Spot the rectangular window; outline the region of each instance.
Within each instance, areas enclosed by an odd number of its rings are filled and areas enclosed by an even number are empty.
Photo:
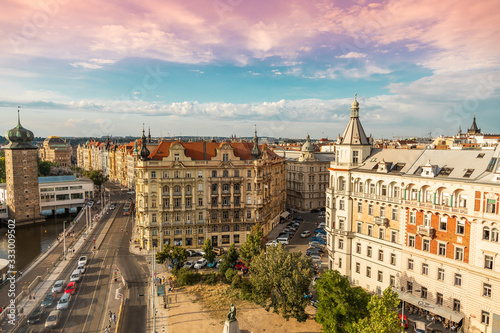
[[[413,270],[414,268],[414,260],[412,259],[408,259],[408,270]]]
[[[372,247],[368,246],[367,249],[367,257],[371,257],[372,255]]]
[[[493,268],[493,262],[494,258],[492,256],[486,255],[484,257],[484,268],[492,270]]]
[[[362,213],[362,207],[363,205],[361,201],[358,201],[357,206],[357,211],[358,213]]]
[[[374,205],[370,204],[368,206],[368,215],[374,216],[373,215],[373,206]]]
[[[441,305],[442,307],[443,303],[443,294],[441,293],[437,293],[436,296],[436,303],[437,305]]]
[[[422,250],[425,251],[429,252],[430,250],[430,240],[426,239],[423,239]]]
[[[378,282],[383,282],[383,273],[382,271],[378,271],[377,278]]]
[[[371,276],[371,267],[367,267],[366,272],[366,276],[370,278]]]
[[[360,271],[360,263],[356,263],[356,273],[358,273],[359,275]]]
[[[463,235],[465,230],[465,222],[462,220],[457,220],[456,234]]]
[[[152,222],[157,222],[157,219],[156,214],[152,214]]]
[[[409,224],[411,224],[415,225],[416,223],[416,213],[415,211],[411,211],[410,213],[410,217]]]
[[[223,154],[223,161],[226,162],[229,160],[228,155],[229,154]]]
[[[383,252],[383,250],[379,250],[378,255],[378,259],[379,261],[383,261],[383,255],[384,257]]]
[[[462,278],[461,274],[459,274],[455,273],[454,278],[454,285],[460,287],[462,286]]]
[[[424,218],[423,225],[426,227],[430,227],[431,225],[431,215],[429,214],[424,214]]]
[[[440,220],[439,226],[439,230],[443,231],[447,231],[447,217],[441,217]]]
[[[460,312],[461,304],[460,305],[460,300],[454,299],[453,300],[453,311],[458,312]]]
[[[492,286],[489,284],[484,283],[483,286],[483,296],[486,297],[487,297],[491,298],[492,292]]]
[[[437,279],[441,281],[444,281],[445,277],[445,270],[442,268],[438,268],[438,270]]]
[[[438,255],[445,256],[446,256],[446,243],[439,243],[438,246]]]
[[[414,249],[415,245],[415,236],[413,235],[409,235],[408,238],[408,247],[413,247]]]
[[[427,299],[427,288],[423,287],[421,287],[421,298],[423,299]]]
[[[154,178],[152,179],[156,178],[156,171],[151,171],[151,178]]]
[[[407,281],[407,292],[412,292],[413,290],[413,283],[409,281]]]
[[[339,258],[338,263],[339,268],[342,268],[342,258]]]
[[[203,206],[203,198],[201,197],[199,198],[198,199],[198,206]]]
[[[394,220],[398,220],[398,210],[397,208],[393,208],[392,210],[391,219]]]
[[[390,259],[390,264],[392,265],[396,265],[396,254],[392,253]]]
[[[198,173],[198,178],[202,178],[203,176],[203,171],[199,170]]]
[[[247,170],[247,177],[251,177],[251,170]]]
[[[429,269],[428,264],[423,263],[422,266],[422,275],[428,275],[429,273]]]
[[[391,242],[396,243],[397,243],[397,231],[393,231],[395,230],[391,231]]]
[[[368,236],[373,236],[373,227],[372,225],[368,225],[367,230],[367,232]]]
[[[390,276],[390,285],[391,287],[395,287],[395,276],[391,275]]]
[[[343,210],[345,209],[345,205],[344,200],[339,200],[339,210]]]
[[[343,240],[344,239],[339,239],[338,246],[339,249],[343,249],[343,243],[344,245]]]
[[[385,240],[385,229],[381,228],[379,228],[378,231],[379,233],[378,238],[383,240],[384,238]]]
[[[186,178],[191,178],[191,171],[186,171]]]
[[[489,312],[483,311],[481,313],[481,323],[487,325],[491,324],[490,323],[490,319],[489,321],[490,316]]]
[[[495,213],[496,204],[496,200],[494,199],[487,199],[487,203],[486,212],[489,213]]]
[[[362,233],[362,222],[357,222],[357,233]]]
[[[361,245],[362,244],[358,243],[356,245],[356,252],[357,254],[361,254]]]
[[[353,151],[353,154],[352,158],[353,164],[357,164],[358,162],[358,153],[360,152],[356,151]]]
[[[463,261],[464,253],[464,249],[462,248],[456,247],[455,250],[455,260]]]

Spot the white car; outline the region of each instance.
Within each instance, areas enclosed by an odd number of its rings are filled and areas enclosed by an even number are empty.
[[[112,204],[109,209],[112,210],[116,209],[115,208],[114,204],[113,206]]]
[[[275,240],[273,240],[269,241],[267,244],[266,242],[266,247],[272,246],[276,246],[280,243],[279,242]]]
[[[78,266],[82,265],[86,265],[87,263],[87,257],[85,256],[81,256],[78,261]]]
[[[195,269],[200,269],[207,265],[207,260],[204,258],[200,259],[199,259],[194,266]]]
[[[305,238],[310,236],[311,235],[311,231],[310,230],[306,230],[302,232],[300,236],[301,238]]]
[[[58,302],[56,309],[59,310],[64,310],[68,309],[71,299],[71,294],[69,293],[67,293],[63,295]]]
[[[185,267],[190,268],[194,268],[192,267],[196,264],[195,263],[194,261],[186,261],[183,266],[183,268]]]
[[[288,245],[289,243],[288,238],[284,237],[278,237],[276,240],[282,244],[284,245]]]
[[[56,281],[52,289],[52,293],[58,293],[63,292],[65,285],[65,281],[63,280],[59,280],[57,281]]]
[[[323,222],[319,224],[317,228],[323,229],[326,228],[326,223]]]
[[[84,274],[85,272],[85,267],[84,265],[80,265],[76,268],[80,271],[80,274]]]
[[[318,233],[314,236],[320,238],[326,241],[327,237],[326,235],[321,233]]]

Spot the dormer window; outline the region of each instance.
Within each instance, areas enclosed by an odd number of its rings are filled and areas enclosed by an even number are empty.
[[[180,158],[178,153],[175,153],[174,156],[174,161],[179,161]]]
[[[463,177],[466,178],[470,178],[471,174],[473,173],[474,169],[467,169]]]
[[[358,164],[358,156],[359,152],[357,151],[353,151],[352,162],[354,164]]]
[[[226,162],[229,160],[228,155],[229,154],[223,154],[223,161]]]
[[[492,172],[497,160],[497,158],[492,158],[490,161],[486,170],[488,172]]]
[[[438,175],[441,176],[449,176],[450,174],[453,170],[453,168],[445,167],[443,167],[440,171]]]

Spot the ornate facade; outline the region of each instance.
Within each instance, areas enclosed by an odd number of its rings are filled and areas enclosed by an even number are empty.
[[[57,136],[50,136],[44,140],[42,147],[39,151],[40,159],[46,161],[57,162],[61,166],[71,166],[71,158],[72,150],[71,146],[67,144],[65,140]]]
[[[498,214],[500,189],[500,168],[498,164],[500,149],[472,151],[460,150],[394,150],[372,149],[359,120],[359,104],[355,99],[351,109],[351,118],[336,152],[337,159],[330,166],[330,184],[327,190],[327,244],[329,251],[329,267],[338,270],[350,278],[351,283],[378,294],[391,285],[406,302],[457,323],[467,332],[494,332],[493,328],[500,326],[500,245],[499,241],[500,219]]]
[[[142,143],[135,171],[136,191],[136,226],[139,230],[141,247],[149,250],[166,243],[189,248],[200,248],[206,239],[211,239],[213,246],[228,246],[232,243],[238,245],[244,242],[252,226],[260,223],[265,235],[278,223],[286,201],[284,159],[279,157],[264,145],[259,146],[256,134],[252,142],[161,142],[152,152]]]

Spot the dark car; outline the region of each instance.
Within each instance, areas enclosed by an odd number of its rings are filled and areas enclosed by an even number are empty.
[[[320,211],[320,209],[313,209],[309,212],[312,213],[319,213]]]
[[[50,307],[53,305],[53,299],[54,301],[53,295],[52,293],[48,293],[44,298],[42,301],[41,306],[45,308]]]
[[[35,324],[39,322],[40,322],[41,318],[42,317],[44,312],[44,308],[40,306],[33,311],[32,311],[27,320],[28,324]]]

